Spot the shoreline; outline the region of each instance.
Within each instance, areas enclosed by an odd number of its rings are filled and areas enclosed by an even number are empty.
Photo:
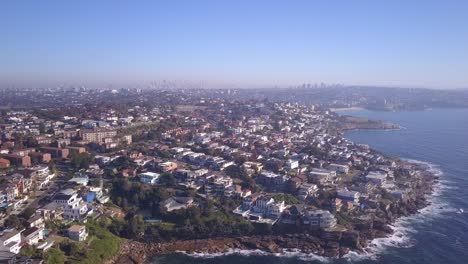
[[[334,112],[349,111],[354,111],[367,110],[367,109],[363,107],[359,107],[355,106],[356,107],[351,107],[335,108],[330,108],[329,107],[330,111]]]
[[[191,240],[180,240],[163,243],[148,243],[130,240],[124,241],[118,255],[106,263],[118,264],[129,263],[146,263],[156,256],[160,255],[181,253],[192,257],[211,258],[235,254],[250,255],[270,255],[284,257],[296,257],[320,259],[360,258],[375,254],[372,247],[377,247],[381,244],[392,244],[396,240],[404,239],[395,226],[406,218],[415,217],[422,215],[422,210],[431,206],[436,186],[439,182],[439,175],[433,171],[430,164],[421,161],[407,160],[399,158],[400,162],[413,165],[421,168],[424,176],[412,191],[416,193],[411,201],[392,206],[387,210],[385,215],[380,218],[358,225],[359,229],[337,233],[322,230],[313,234],[306,233],[284,234],[257,236],[211,238]],[[336,236],[341,237],[337,241]],[[382,242],[387,240],[391,242]]]

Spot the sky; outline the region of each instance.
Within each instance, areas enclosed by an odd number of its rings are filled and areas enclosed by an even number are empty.
[[[229,86],[242,88],[284,86],[306,83],[338,83],[348,85],[365,85],[440,88],[468,88],[468,1],[396,0],[389,1],[363,0],[287,0],[279,1],[210,0],[122,1],[116,0],[42,1],[6,0],[0,2],[0,84],[17,86],[70,84],[123,86],[166,80],[203,82],[205,86],[216,87]]]

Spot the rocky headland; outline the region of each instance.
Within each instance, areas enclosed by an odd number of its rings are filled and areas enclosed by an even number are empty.
[[[225,237],[190,240],[183,240],[161,243],[148,243],[130,240],[125,240],[122,244],[119,254],[107,263],[143,263],[153,256],[163,254],[167,254],[179,252],[187,253],[222,254],[231,252],[235,250],[257,250],[267,253],[285,253],[289,251],[297,251],[307,254],[313,254],[321,256],[337,258],[341,257],[351,250],[357,252],[364,252],[366,248],[373,239],[386,237],[393,233],[393,229],[389,226],[399,218],[415,214],[421,209],[428,205],[427,197],[432,191],[432,186],[439,179],[425,170],[425,173],[414,177],[412,184],[412,190],[408,197],[386,206],[382,206],[371,215],[360,219],[345,230],[319,230],[295,233],[259,236]]]

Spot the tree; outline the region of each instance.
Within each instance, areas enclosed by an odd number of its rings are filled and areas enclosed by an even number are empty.
[[[273,198],[276,202],[280,202],[284,201],[287,205],[300,204],[302,202],[295,197],[289,194],[277,194],[279,195],[275,195]]]
[[[38,258],[42,258],[42,253],[33,246],[27,245],[26,245],[21,248],[21,252],[20,254],[25,256]]]
[[[126,228],[126,232],[125,232],[128,237],[136,237],[140,236],[143,232],[145,228],[145,224],[142,216],[138,214],[132,217],[128,223],[127,227]]]
[[[25,146],[29,148],[37,147],[38,145],[37,141],[33,138],[33,137],[29,136],[25,139]]]
[[[176,180],[174,176],[172,174],[168,173],[164,173],[161,175],[160,182],[160,183],[170,187],[174,187],[176,184]]]
[[[15,215],[11,215],[5,220],[4,225],[4,226],[12,228],[16,228],[18,229],[22,227],[22,224],[19,218]]]
[[[65,263],[66,256],[65,256],[63,252],[57,249],[53,248],[47,252],[47,253],[45,257],[46,263],[51,264],[61,264]]]
[[[40,123],[39,126],[39,130],[40,134],[45,134],[46,130],[46,128],[44,124],[45,123]]]
[[[73,154],[71,157],[71,161],[72,165],[76,168],[83,169],[87,169],[92,162],[93,158],[91,154],[87,153],[81,153],[77,154]]]
[[[231,165],[224,170],[227,175],[231,177],[238,178],[242,178],[244,176],[244,172],[243,171],[240,167],[241,166],[235,165]]]
[[[18,215],[22,218],[27,219],[28,219],[33,215],[34,215],[36,211],[37,210],[31,207],[26,208],[21,214]]]
[[[58,173],[57,172],[57,169],[55,164],[53,160],[51,160],[48,165],[50,171],[54,174]]]
[[[80,251],[78,246],[73,242],[62,242],[59,246],[61,251],[63,251],[66,255],[70,256],[74,256],[78,257],[80,255]]]

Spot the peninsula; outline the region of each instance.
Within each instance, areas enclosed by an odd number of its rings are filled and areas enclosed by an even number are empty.
[[[313,105],[261,100],[228,100],[214,92],[190,90],[159,91],[155,90],[77,90],[66,95],[72,106],[59,97],[52,107],[9,109],[1,112],[1,140],[0,166],[4,181],[0,185],[4,207],[2,222],[5,228],[4,242],[13,237],[20,237],[7,250],[14,255],[63,263],[77,261],[102,261],[110,263],[146,262],[153,255],[177,252],[196,253],[224,253],[239,250],[259,250],[272,253],[295,251],[339,258],[351,251],[364,252],[371,239],[388,236],[392,231],[389,225],[399,217],[416,213],[427,204],[426,197],[437,179],[421,164],[415,164],[376,152],[366,145],[356,144],[343,137],[345,131],[355,129],[399,129],[397,125],[337,114],[329,109]]]

